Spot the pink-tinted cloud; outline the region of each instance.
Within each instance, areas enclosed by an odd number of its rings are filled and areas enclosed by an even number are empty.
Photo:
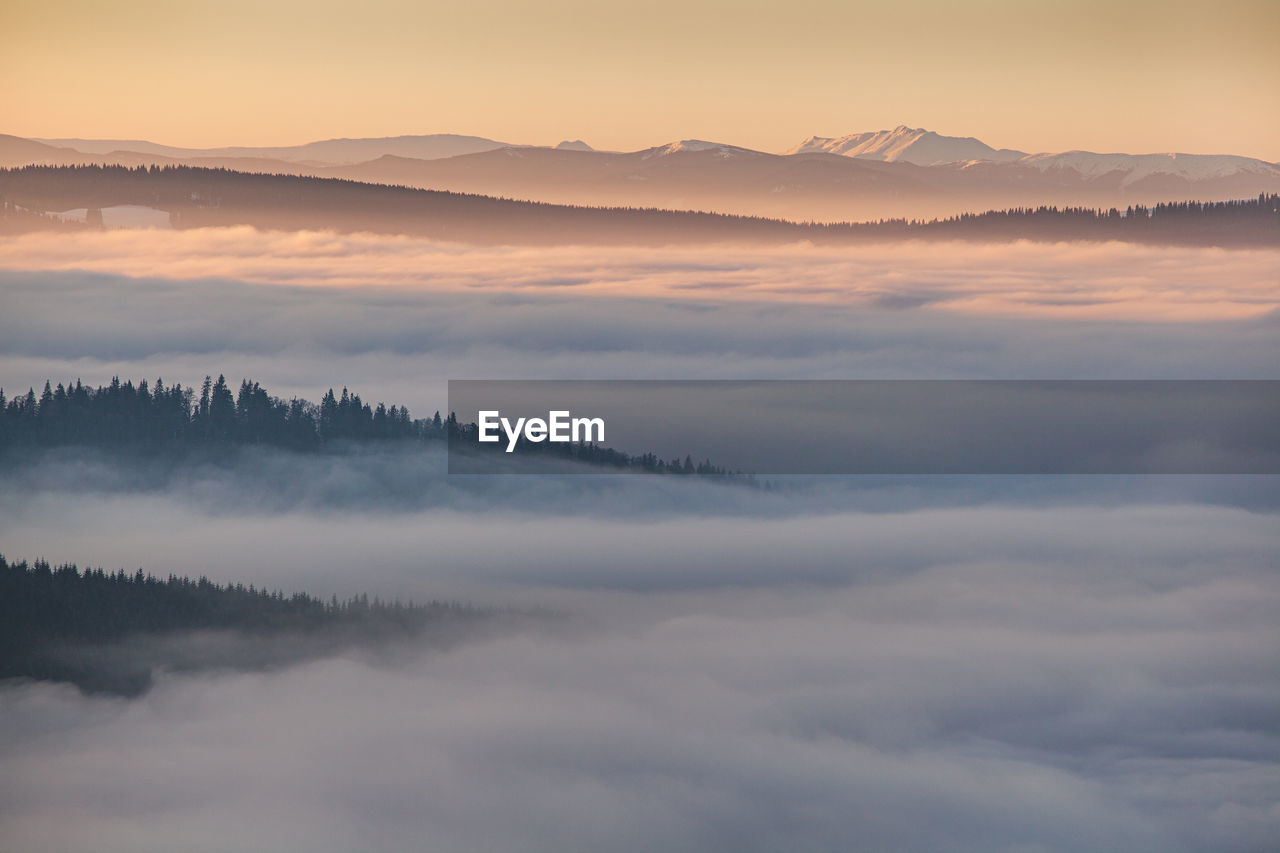
[[[438,292],[582,293],[643,297],[823,303],[1014,316],[1184,320],[1225,319],[1262,315],[1280,306],[1280,251],[1157,247],[1122,244],[1039,244],[902,243],[848,248],[825,248],[804,244],[768,248],[724,247],[651,249],[623,247],[472,247],[403,237],[323,232],[273,232],[236,227],[185,231],[117,230],[73,235],[34,233],[0,243],[0,268],[15,270],[81,270],[174,278],[227,277],[282,285],[403,287]]]

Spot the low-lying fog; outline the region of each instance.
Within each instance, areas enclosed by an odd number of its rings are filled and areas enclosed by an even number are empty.
[[[32,494],[5,503],[0,538],[10,550],[130,567],[139,565],[339,594],[358,591],[552,608],[566,619],[383,662],[348,653],[268,674],[170,675],[139,700],[87,698],[62,685],[7,687],[0,702],[0,819],[11,849],[180,850],[622,849],[1169,850],[1265,850],[1276,837],[1280,788],[1280,683],[1277,679],[1280,531],[1274,512],[1192,503],[1055,499],[867,511],[818,507],[762,518],[718,511],[711,488],[681,481],[650,488],[647,497],[688,489],[681,514],[639,516],[595,511],[446,509],[394,512],[208,510],[170,494]]]
[[[421,598],[444,585],[474,598],[491,585],[651,590],[800,583],[843,583],[1001,555],[1012,560],[1033,560],[1052,551],[1079,561],[1134,560],[1138,553],[1167,567],[1231,558],[1248,563],[1271,545],[1280,493],[1275,477],[821,477],[768,478],[769,490],[710,480],[657,475],[444,477],[438,455],[411,451],[313,456],[252,449],[221,465],[196,465],[168,479],[133,476],[138,469],[86,452],[57,455],[9,470],[0,500],[0,539],[9,558],[44,556],[85,565],[184,573],[343,597],[364,591]]]
[[[61,684],[0,689],[0,818],[13,849],[182,850],[804,849],[987,850],[1267,850],[1280,824],[1280,628],[1280,535],[1272,478],[945,478],[941,481],[797,480],[778,493],[672,477],[479,478],[458,486],[431,472],[416,481],[430,498],[372,497],[395,461],[253,453],[238,467],[203,468],[172,480],[132,482],[111,464],[70,457],[25,468],[0,498],[0,539],[11,557],[45,555],[87,564],[170,571],[343,597],[357,592],[546,610],[558,617],[407,655],[371,656],[353,650],[267,673],[169,674],[138,700],[86,697]],[[96,473],[68,478],[75,465],[98,465]]]
[[[187,279],[214,278],[338,288],[379,286],[407,291],[516,293],[541,297],[554,290],[577,298],[600,295],[851,306],[905,310],[924,307],[950,314],[1169,320],[1237,319],[1262,315],[1280,306],[1280,286],[1275,277],[1280,251],[1146,246],[1121,243],[1030,243],[908,242],[837,248],[799,244],[767,247],[725,245],[702,247],[478,247],[383,235],[261,231],[245,226],[172,231],[119,229],[68,234],[36,231],[0,243],[0,268],[11,270],[59,270]]]
[[[215,280],[134,279],[106,274],[0,271],[0,385],[10,397],[48,379],[106,384],[112,376],[198,385],[207,373],[259,380],[273,395],[318,400],[327,388],[348,386],[368,401],[407,405],[418,418],[445,406],[445,380],[452,378],[848,379],[857,378],[1113,378],[1120,379],[1273,378],[1280,359],[1280,313],[1230,320],[1187,321],[957,315],[926,307],[883,308],[587,294],[454,292],[378,287],[306,288]]]
[[[263,673],[168,673],[138,699],[85,696],[62,684],[0,687],[0,846],[7,850],[574,850],[1265,851],[1280,837],[1280,538],[1277,478],[796,478],[771,491],[670,476],[446,479],[439,449],[308,456],[252,449],[173,472],[72,449],[11,460],[0,476],[0,552],[7,557],[192,575],[320,595],[443,598],[548,610],[561,616],[406,655],[337,654]],[[292,268],[278,236],[250,234],[224,270],[186,245],[106,233],[54,259],[17,240],[0,253],[0,383],[10,396],[44,380],[145,378],[196,384],[208,373],[255,378],[274,394],[317,399],[331,385],[427,415],[444,404],[444,379],[493,377],[796,378],[935,377],[1275,378],[1280,359],[1273,255],[1109,247],[988,250],[813,261],[751,255],[650,257],[647,285],[628,291],[643,258],[479,250],[385,246],[399,266],[366,251],[368,287],[339,244],[331,268],[303,237]],[[879,277],[873,301],[725,295],[727,279],[809,275],[844,282],[873,261],[908,278]],[[1004,294],[959,310],[937,300],[963,289]],[[550,288],[551,279],[582,275],[587,265],[611,285]],[[343,273],[326,288],[309,286],[326,267]],[[1001,313],[1015,294],[1036,309]],[[516,282],[521,264],[546,280]]]

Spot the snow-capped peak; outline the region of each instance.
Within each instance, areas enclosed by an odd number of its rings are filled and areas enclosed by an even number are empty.
[[[660,157],[682,152],[716,151],[721,157],[731,157],[744,154],[750,155],[760,153],[749,149],[726,144],[693,139],[687,139],[648,149],[642,153],[645,159]]]
[[[964,168],[995,162],[1027,166],[1041,171],[1072,170],[1087,180],[1122,172],[1121,187],[1154,175],[1164,174],[1197,181],[1248,173],[1280,177],[1280,165],[1245,157],[1222,155],[1162,154],[1101,154],[1084,151],[1030,154],[1010,149],[994,149],[975,138],[944,136],[928,130],[901,125],[893,129],[832,138],[812,136],[786,154],[827,153],[855,158],[907,162],[924,166],[954,165]]]
[[[997,150],[974,138],[944,136],[928,130],[901,125],[891,130],[868,132],[833,138],[814,136],[787,152],[793,154],[822,152],[857,158],[891,162],[902,161],[926,166],[969,161],[988,161],[1007,162],[1026,156],[1024,152],[1003,149]]]

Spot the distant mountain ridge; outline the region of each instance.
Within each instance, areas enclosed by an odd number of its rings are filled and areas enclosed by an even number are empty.
[[[827,222],[889,218],[932,218],[989,209],[1044,205],[1100,207],[1242,198],[1280,191],[1280,165],[1233,155],[1095,153],[1091,152],[1033,153],[995,148],[973,137],[954,137],[903,125],[894,129],[832,137],[811,137],[783,154],[773,154],[723,142],[688,139],[631,152],[599,151],[580,140],[566,140],[553,147],[516,145],[480,137],[449,134],[326,140],[296,146],[187,149],[141,141],[54,139],[40,140],[0,135],[0,167],[85,164],[138,166],[177,165],[345,179],[562,204],[602,206],[643,206]]]
[[[430,160],[513,146],[508,143],[480,137],[444,133],[373,138],[345,138],[322,140],[294,146],[198,148],[185,148],[134,140],[38,139],[33,141],[59,148],[68,148],[89,154],[105,155],[120,152],[133,152],[175,158],[208,158],[241,157],[271,159],[320,165],[343,165],[362,162],[388,155]]]
[[[1075,171],[1087,180],[1118,172],[1126,172],[1120,183],[1126,186],[1153,175],[1166,174],[1194,180],[1224,177],[1240,173],[1273,174],[1280,171],[1277,164],[1242,156],[1175,153],[1129,154],[1123,153],[1097,153],[1077,150],[1059,153],[1029,153],[1013,149],[995,149],[974,137],[953,137],[903,125],[891,130],[855,134],[837,138],[811,137],[786,153],[793,154],[821,152],[856,158],[893,162],[907,162],[922,166],[965,165],[987,162],[1024,164],[1045,171],[1056,169]]]

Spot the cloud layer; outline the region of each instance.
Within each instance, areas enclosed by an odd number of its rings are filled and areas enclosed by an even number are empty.
[[[900,308],[573,293],[561,289],[533,292],[438,292],[428,287],[337,286],[322,288],[252,284],[231,280],[136,279],[104,274],[6,271],[0,278],[0,383],[11,396],[46,378],[105,383],[114,375],[198,384],[206,373],[224,371],[233,382],[252,376],[275,394],[316,399],[330,386],[350,385],[366,398],[409,405],[419,417],[445,405],[445,378],[1272,378],[1280,353],[1276,313],[1250,319],[1173,322],[1061,317],[1004,318],[943,312],[926,307]],[[701,273],[685,271],[685,280],[697,280]]]
[[[8,689],[0,703],[0,813],[12,849],[185,850],[259,849],[652,850],[896,849],[906,851],[1077,850],[1262,851],[1280,831],[1280,691],[1273,676],[1280,583],[1264,564],[1226,555],[1164,567],[1148,524],[1177,529],[1177,517],[1143,521],[1129,515],[1098,546],[1051,558],[972,552],[837,588],[724,589],[705,593],[564,595],[580,617],[552,630],[518,633],[395,664],[338,658],[273,674],[168,679],[136,703],[84,698],[48,685]],[[922,517],[891,524],[898,547],[910,537],[944,542],[973,527]],[[1027,517],[993,515],[986,520],[999,530],[1026,526]],[[679,559],[693,571],[707,562],[696,548]],[[1066,520],[1043,518],[1040,525],[1065,534]],[[1126,526],[1133,539],[1120,549],[1112,536]],[[805,557],[832,559],[820,546]],[[1272,523],[1266,553],[1276,554]]]
[[[0,687],[0,847],[24,850],[534,850],[1267,851],[1280,834],[1279,530],[1275,478],[959,478],[793,482],[769,492],[663,478],[445,480],[441,455],[370,453],[306,458],[253,450],[201,467],[129,466],[68,450],[0,470],[0,549],[6,556],[189,574],[319,594],[465,598],[486,604],[547,607],[562,618],[450,649],[393,657],[339,656],[267,674],[168,675],[139,701],[87,698],[49,684]],[[23,236],[0,245],[0,384],[11,394],[46,378],[106,382],[114,374],[196,383],[209,371],[259,379],[276,395],[316,398],[331,384],[427,414],[443,404],[447,377],[638,378],[1276,378],[1276,254],[1100,246],[899,246],[832,252],[807,247],[682,251],[478,250],[398,239],[231,230]]]
[[[183,279],[218,277],[268,283],[343,287],[376,285],[429,291],[544,294],[558,290],[594,295],[829,304],[894,309],[928,307],[949,313],[1021,316],[1185,320],[1228,319],[1259,316],[1280,306],[1279,252],[1152,247],[1123,244],[1041,244],[901,243],[834,249],[801,244],[776,248],[737,246],[668,249],[472,247],[400,237],[322,232],[267,232],[244,226],[181,231],[119,230],[66,234],[38,232],[9,239],[0,248],[0,268],[15,270],[73,270]]]

